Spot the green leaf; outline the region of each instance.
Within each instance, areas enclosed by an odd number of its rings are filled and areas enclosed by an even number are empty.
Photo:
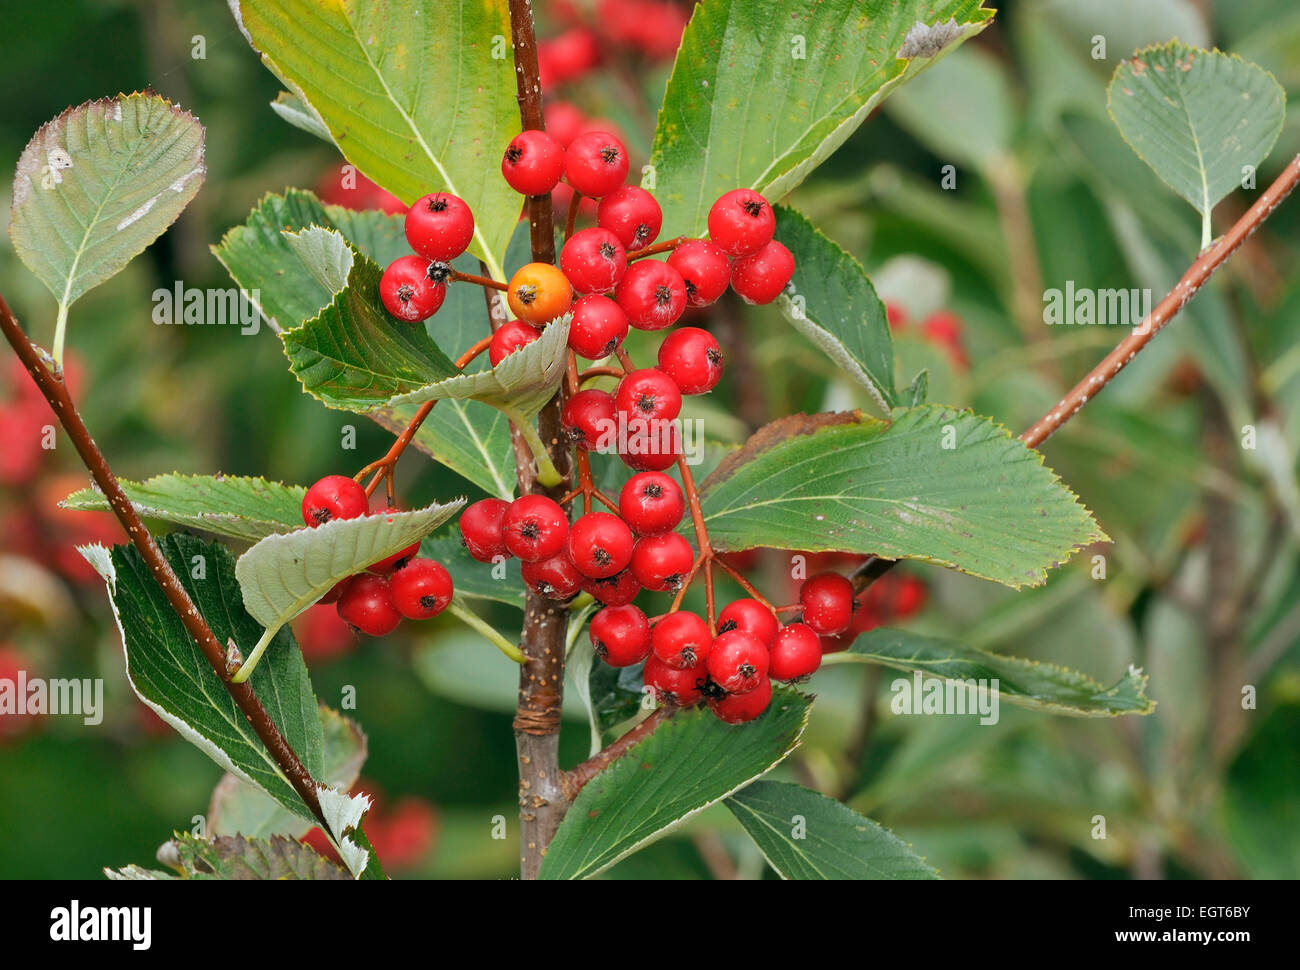
[[[829,357],[852,379],[866,388],[886,413],[899,402],[894,387],[894,353],[884,305],[859,262],[820,232],[804,215],[787,207],[776,208],[776,238],[790,250],[796,260],[792,283],[794,296],[783,294],[778,301],[791,323]]]
[[[288,813],[260,790],[248,784],[235,775],[226,773],[213,791],[207,814],[207,831],[209,835],[243,835],[249,837],[285,836],[296,839],[306,834],[316,823],[297,814]],[[317,781],[343,792],[349,791],[356,782],[367,755],[367,739],[356,723],[322,704],[319,709],[323,740],[322,773]]]
[[[173,859],[186,877],[227,880],[346,880],[351,878],[345,870],[310,847],[290,838],[277,835],[270,838],[246,838],[242,835],[220,836],[208,841],[187,833],[178,833],[159,854]]]
[[[434,504],[415,511],[387,512],[350,519],[336,519],[317,527],[268,536],[246,551],[236,563],[235,572],[247,611],[269,631],[278,629],[317,600],[338,582],[426,537],[464,506],[464,498],[445,505]],[[235,641],[246,651],[254,641]]]
[[[701,486],[706,524],[714,546],[732,551],[765,546],[793,550],[873,553],[883,557],[920,559],[1015,587],[1043,583],[1047,570],[1065,561],[1079,548],[1107,538],[1087,511],[1033,451],[993,422],[954,408],[929,405],[895,412],[891,422],[851,413],[788,416],[759,430],[742,449],[729,455]]]
[[[668,720],[594,778],[578,794],[549,847],[540,870],[541,878],[558,879],[588,878],[595,875],[761,776],[786,757],[799,741],[811,709],[811,699],[789,688],[776,688],[770,707],[759,718],[743,726],[727,725],[701,706],[685,710]]]
[[[1256,166],[1267,156],[1282,129],[1285,113],[1285,91],[1266,70],[1232,55],[1196,48],[1174,41],[1162,46],[1145,48],[1117,67],[1108,89],[1109,111],[1124,138],[1155,174],[1203,215],[1203,248],[1210,243],[1210,213],[1214,206],[1242,182],[1244,169]]]
[[[321,313],[299,327],[280,334],[291,369],[307,391],[328,407],[363,412],[380,407],[395,397],[453,378],[459,371],[433,342],[423,326],[396,321],[388,314],[379,297],[379,282],[383,271],[375,262],[352,248],[338,231],[311,227],[298,234],[289,233],[290,244],[314,278],[325,287],[334,287],[333,300]]]
[[[847,652],[827,656],[828,663],[852,662],[875,663],[903,671],[956,681],[998,681],[999,700],[1044,712],[1076,716],[1100,716],[1152,713],[1156,704],[1144,695],[1147,676],[1132,666],[1118,682],[1109,687],[1081,673],[1055,665],[990,653],[955,641],[892,629],[875,629],[858,637]]]
[[[113,276],[168,228],[195,195],[204,181],[204,129],[194,117],[157,95],[137,93],[87,102],[65,111],[39,129],[20,156],[13,182],[10,236],[21,260],[52,292],[60,304],[54,355],[60,359],[67,307],[88,290]]]
[[[306,489],[258,478],[219,475],[209,476],[190,476],[178,474],[163,474],[138,483],[123,480],[119,482],[136,511],[143,517],[157,519],[183,527],[255,542],[269,535],[302,528],[301,506]],[[86,488],[69,495],[60,505],[70,510],[107,511],[110,504],[96,488]]]
[[[459,530],[454,527],[449,533],[426,538],[422,543],[420,555],[441,562],[455,579],[455,592],[459,598],[498,602],[522,609],[524,605],[524,585],[521,579],[519,561],[511,557],[498,564],[479,562],[471,557],[461,541]],[[501,578],[494,577],[493,573],[499,569],[504,571]]]
[[[510,28],[506,0],[469,0],[453,5],[422,0],[392,0],[383,4],[344,0],[324,4],[311,0],[239,0],[236,13],[246,34],[268,68],[300,99],[316,112],[349,161],[408,204],[427,193],[444,190],[465,200],[475,214],[476,228],[470,251],[486,262],[493,277],[504,279],[500,263],[520,212],[520,201],[501,178],[499,152],[520,129],[513,61],[509,53]],[[498,42],[505,56],[495,57]]]
[[[225,770],[260,788],[286,809],[307,819],[312,817],[184,627],[134,546],[81,547],[82,554],[105,580],[123,641],[128,681],[142,701]],[[262,629],[242,606],[233,557],[222,545],[175,533],[160,540],[159,546],[219,642],[254,643]],[[274,724],[315,778],[323,770],[323,737],[317,706],[302,657],[290,632],[283,629],[273,640],[263,662],[249,680]]]
[[[651,161],[665,225],[675,234],[700,235],[705,229],[708,209],[722,193],[738,187],[754,188],[775,203],[793,189],[852,134],[874,107],[896,87],[982,29],[994,15],[977,0],[713,0],[697,7],[683,38],[659,115]],[[940,25],[935,31],[917,25]]]
[[[333,138],[325,124],[313,108],[301,99],[286,91],[282,91],[270,105],[273,111],[283,120],[292,125],[329,143],[334,144]]]
[[[939,874],[897,836],[835,800],[795,784],[758,780],[727,799],[726,804],[752,837],[771,866],[784,879],[818,880],[937,879]]]
[[[566,669],[572,681],[575,693],[583,704],[591,734],[590,755],[594,755],[603,747],[605,732],[637,715],[645,696],[641,664],[619,668],[597,661],[589,637],[571,632],[569,636],[576,639],[568,653]],[[575,620],[570,617],[571,631]]]

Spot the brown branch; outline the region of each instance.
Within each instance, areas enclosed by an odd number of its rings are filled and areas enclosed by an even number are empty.
[[[626,252],[627,262],[674,250],[678,246],[686,242],[691,241],[691,237],[679,236],[639,249]]]
[[[453,269],[448,272],[447,280],[465,282],[479,285],[485,288],[501,291],[507,291],[509,286],[505,283],[495,280],[485,275],[479,275],[460,272]]]
[[[545,130],[539,75],[536,40],[531,0],[509,0],[509,7],[517,86],[517,96],[523,129]],[[549,194],[541,196],[529,196],[527,202],[530,227],[532,257],[535,262],[555,263],[555,248],[552,201]]]
[[[607,766],[653,732],[675,714],[679,708],[665,705],[659,707],[646,718],[595,755],[563,774],[563,788],[570,802],[586,784]]]
[[[69,435],[76,450],[116,516],[187,631],[292,786],[326,832],[330,831],[321,811],[316,782],[270,718],[249,683],[232,683],[224,650],[139,517],[82,420],[64,382],[46,368],[33,344],[29,341],[5,301],[0,296],[0,329]]]

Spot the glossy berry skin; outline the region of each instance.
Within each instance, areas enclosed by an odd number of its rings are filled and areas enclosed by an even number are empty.
[[[561,424],[570,442],[587,451],[601,450],[602,438],[606,447],[614,442],[617,428],[616,408],[613,396],[603,390],[590,388],[573,395],[564,405],[561,414]]]
[[[613,192],[624,184],[628,171],[629,163],[626,149],[618,138],[606,131],[592,130],[583,133],[574,138],[566,149],[565,168],[565,178],[574,189],[586,196],[599,199]]]
[[[652,630],[652,648],[655,656],[664,663],[676,669],[697,668],[707,660],[713,646],[713,637],[705,620],[696,614],[684,610],[669,614],[658,621]]]
[[[491,366],[496,367],[509,355],[539,338],[542,334],[538,329],[520,320],[512,320],[501,326],[492,336],[488,349],[488,356]]]
[[[650,245],[657,237],[662,225],[662,210],[652,194],[638,186],[624,185],[601,199],[597,212],[597,222],[598,226],[613,233],[626,249],[637,249]]]
[[[420,620],[435,617],[445,609],[450,602],[453,594],[453,581],[449,573],[443,565],[431,559],[413,558],[391,575],[389,582],[389,592],[392,603],[405,618]]]
[[[568,312],[572,303],[573,293],[568,280],[560,269],[548,263],[529,263],[516,272],[508,284],[507,301],[513,314],[520,320],[538,327]]]
[[[809,676],[820,667],[822,652],[821,637],[804,623],[793,623],[780,629],[769,651],[769,676],[775,680],[790,681]]]
[[[743,256],[756,252],[773,238],[775,227],[775,218],[770,205],[762,195],[749,189],[736,189],[722,195],[711,208],[708,217],[708,230],[711,241],[731,256]]]
[[[568,551],[579,572],[584,576],[595,579],[610,577],[624,570],[630,563],[634,545],[634,539],[631,530],[618,516],[603,512],[591,512],[578,517],[569,528]]]
[[[640,592],[642,588],[629,568],[613,576],[600,579],[583,578],[582,589],[607,606],[619,606],[631,603]]]
[[[580,356],[590,360],[598,360],[614,352],[628,334],[629,325],[626,314],[616,302],[603,295],[587,295],[578,299],[573,305],[568,341],[569,348]]]
[[[675,591],[681,588],[694,563],[694,553],[686,539],[678,533],[672,532],[657,536],[640,538],[635,545],[631,562],[631,569],[638,582],[646,589],[659,592]]]
[[[789,250],[779,242],[771,241],[754,254],[736,259],[732,267],[731,286],[749,304],[769,304],[780,295],[792,278],[795,266],[793,257]]]
[[[391,600],[388,578],[363,573],[353,577],[347,588],[338,601],[336,608],[339,616],[357,630],[371,636],[383,636],[395,629],[403,617]]]
[[[510,553],[505,543],[504,530],[504,518],[510,506],[508,502],[495,498],[486,498],[469,505],[460,516],[459,525],[463,544],[473,559],[482,562],[491,562],[498,556],[508,557]]]
[[[562,506],[546,496],[533,494],[523,496],[512,502],[503,519],[504,541],[510,553],[525,562],[537,562],[559,554],[565,547],[568,535],[568,521]]]
[[[340,475],[330,475],[319,480],[308,489],[303,499],[302,510],[304,522],[309,526],[315,527],[336,519],[353,519],[367,514],[369,502],[363,487],[353,479]]]
[[[736,630],[740,630],[751,635],[770,648],[777,636],[780,625],[774,613],[755,599],[741,599],[733,602],[723,609],[717,618],[719,634]]]
[[[345,591],[353,577],[347,577],[337,583],[323,596],[317,602],[321,605],[331,604],[337,602]]]
[[[435,283],[428,276],[430,261],[416,255],[401,256],[389,264],[382,275],[379,287],[381,300],[389,313],[397,319],[407,322],[419,322],[435,314],[445,299],[446,283]]]
[[[578,231],[563,245],[560,256],[560,267],[575,291],[580,294],[604,293],[613,289],[627,269],[626,253],[622,244],[613,233],[601,228],[590,228]]]
[[[412,249],[421,256],[433,261],[450,261],[465,251],[473,237],[475,223],[473,215],[468,205],[458,197],[445,193],[432,193],[417,200],[407,212],[405,220],[405,235]]]
[[[647,471],[632,476],[624,485],[619,496],[619,511],[622,518],[638,536],[656,536],[673,531],[680,523],[685,513],[685,500],[681,487],[669,476],[661,472]]]
[[[511,141],[504,154],[502,162],[502,173],[506,181],[515,191],[527,196],[538,196],[548,194],[560,180],[564,171],[565,152],[563,146],[553,137],[544,131],[536,130],[527,130],[522,132]]]
[[[769,650],[758,638],[740,630],[720,634],[715,640],[707,658],[706,665],[710,678],[728,693],[746,693],[754,689],[767,677],[769,665]]]
[[[558,554],[538,562],[525,562],[521,564],[521,574],[525,583],[543,597],[554,600],[566,600],[577,594],[581,589],[583,577],[566,551],[562,551]]]
[[[682,396],[680,389],[670,376],[658,368],[647,368],[633,372],[623,377],[617,387],[614,396],[616,411],[626,414],[628,422],[637,417],[652,421],[670,421],[678,416],[681,410]]]
[[[707,240],[690,240],[676,247],[667,259],[667,263],[679,272],[686,285],[688,306],[701,307],[711,305],[724,294],[731,280],[731,262],[721,247]]]
[[[670,264],[654,259],[642,259],[630,265],[615,290],[615,299],[627,316],[630,326],[647,331],[664,330],[678,321],[686,306],[686,286],[680,275]]]
[[[417,556],[420,548],[420,542],[416,541],[409,546],[367,567],[368,572],[383,574],[390,573]]]
[[[673,465],[681,455],[682,441],[680,429],[675,422],[650,421],[643,418],[628,419],[626,439],[619,448],[619,455],[626,465],[638,471],[663,471]]]
[[[670,333],[661,345],[658,352],[659,369],[672,378],[682,394],[692,395],[706,393],[712,390],[721,378],[724,367],[723,355],[716,339],[707,331],[693,327],[681,327]]]
[[[643,680],[646,686],[651,687],[656,697],[661,702],[681,706],[689,706],[699,701],[701,697],[700,686],[705,679],[705,672],[698,667],[680,669],[669,666],[652,653],[646,660],[643,672]]]
[[[651,650],[651,629],[646,615],[636,606],[626,605],[605,608],[593,614],[589,627],[589,636],[596,654],[612,667],[627,667],[646,659]]]
[[[819,635],[832,636],[841,633],[848,628],[853,618],[855,599],[852,583],[845,577],[837,573],[827,572],[808,578],[801,587],[799,599],[803,609],[803,622]]]
[[[770,704],[772,696],[772,687],[770,679],[764,677],[755,688],[749,692],[737,694],[733,693],[720,698],[711,698],[708,702],[709,709],[720,719],[727,723],[734,724],[746,723],[755,719],[763,713]]]

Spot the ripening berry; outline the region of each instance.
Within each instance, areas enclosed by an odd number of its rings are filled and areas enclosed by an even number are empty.
[[[511,354],[541,337],[541,331],[520,320],[512,320],[501,326],[492,336],[488,349],[488,358],[491,366],[495,367]]]
[[[659,369],[670,376],[682,393],[690,395],[706,393],[712,390],[720,380],[723,372],[723,356],[717,340],[707,331],[693,327],[681,327],[670,333],[661,345],[658,352]]]
[[[670,667],[652,653],[646,660],[643,675],[644,684],[652,689],[659,702],[681,706],[689,706],[699,701],[701,697],[701,688],[706,678],[705,672],[698,667],[681,669]]]
[[[770,205],[762,195],[749,189],[736,189],[723,194],[710,209],[708,216],[708,230],[711,241],[731,256],[744,256],[755,252],[772,239],[775,231],[775,218]]]
[[[770,241],[753,254],[735,259],[732,268],[731,286],[749,304],[768,304],[780,295],[792,278],[795,266],[793,256],[785,246],[778,242]]]
[[[459,525],[463,544],[473,559],[482,562],[492,562],[496,556],[510,556],[504,534],[504,517],[510,506],[509,502],[496,498],[486,498],[469,505],[460,516]]]
[[[474,217],[468,205],[458,197],[445,193],[432,193],[417,200],[407,212],[405,220],[405,233],[408,243],[415,252],[429,260],[447,262],[462,254],[468,247],[474,233]]]
[[[774,613],[756,599],[741,599],[733,602],[723,609],[717,618],[719,634],[736,630],[741,630],[760,640],[766,647],[771,647],[779,631],[779,623]]]
[[[575,291],[580,294],[604,293],[613,289],[627,269],[626,253],[621,241],[611,232],[601,228],[590,228],[578,231],[564,243],[560,257],[560,267]]]
[[[679,272],[685,282],[688,305],[694,307],[708,306],[717,301],[725,292],[731,280],[731,262],[721,247],[708,240],[690,240],[677,246],[667,258],[667,263]]]
[[[568,312],[573,300],[572,288],[564,274],[559,268],[547,263],[529,263],[516,272],[510,281],[507,292],[507,301],[512,312],[520,320],[539,327]]]
[[[647,471],[632,476],[621,489],[619,500],[619,513],[638,536],[651,536],[660,535],[676,529],[684,516],[685,500],[681,487],[669,476],[661,472]]]
[[[596,654],[612,667],[627,667],[646,659],[651,650],[651,631],[647,617],[638,607],[630,605],[604,608],[593,615],[589,627],[589,636]]]
[[[568,519],[562,507],[552,499],[542,495],[532,494],[520,497],[512,502],[503,519],[504,541],[510,553],[525,562],[537,562],[559,554],[564,547],[568,536]]]
[[[586,451],[600,451],[603,443],[606,448],[614,442],[617,426],[615,403],[613,396],[602,390],[591,388],[579,392],[566,401],[561,412],[561,425],[569,442]]]
[[[522,132],[511,141],[504,154],[502,162],[502,172],[507,182],[515,191],[527,196],[540,196],[549,193],[559,181],[564,171],[565,151],[561,144],[551,135],[544,131],[528,130]]]
[[[687,540],[675,531],[658,536],[640,538],[635,545],[631,562],[632,573],[643,588],[658,592],[675,591],[681,588],[694,564],[694,554]]]
[[[790,681],[809,676],[819,668],[822,655],[821,639],[813,629],[803,623],[792,623],[779,630],[770,648],[769,665],[769,676],[775,680]]]
[[[594,130],[581,133],[566,147],[565,178],[574,189],[586,196],[599,199],[613,192],[623,184],[628,172],[629,163],[626,149],[620,140],[609,132]]]
[[[330,475],[319,480],[307,490],[302,503],[303,521],[309,526],[315,527],[336,519],[353,519],[367,514],[369,503],[364,488],[353,479],[340,475]]]
[[[539,562],[522,562],[521,567],[521,575],[526,585],[545,598],[556,600],[568,600],[580,591],[583,577],[565,549],[559,553]]]
[[[573,305],[568,340],[569,348],[582,357],[592,360],[598,360],[614,352],[628,334],[629,326],[626,314],[616,302],[603,295],[589,295],[579,298]]]
[[[682,452],[682,438],[680,428],[676,421],[653,420],[644,418],[632,418],[627,421],[627,432],[624,440],[619,447],[619,456],[627,466],[638,471],[663,471],[676,463]]]
[[[697,668],[707,660],[713,645],[713,637],[705,620],[696,614],[684,610],[670,613],[659,620],[652,629],[652,646],[654,654],[659,660],[671,667],[678,669]]]
[[[392,603],[402,615],[410,619],[428,619],[436,616],[444,610],[450,602],[453,594],[453,581],[448,571],[442,564],[430,559],[413,558],[393,572],[389,582],[389,590]]]
[[[607,606],[619,606],[631,603],[640,592],[642,588],[629,568],[613,576],[597,579],[583,577],[582,589]]]
[[[618,384],[614,396],[616,410],[626,415],[628,421],[639,418],[651,421],[667,422],[677,417],[681,410],[682,398],[681,391],[671,377],[663,371],[656,368],[645,368],[625,375]]]
[[[711,679],[729,693],[746,693],[756,688],[768,676],[769,660],[768,648],[755,636],[740,630],[720,634],[714,641],[706,662],[708,672]]]
[[[685,284],[677,270],[667,263],[656,259],[642,259],[629,266],[615,290],[615,299],[627,316],[630,326],[647,331],[661,330],[671,326],[680,318],[686,306],[687,297]]]
[[[597,224],[601,228],[612,232],[626,249],[638,249],[650,245],[657,237],[662,225],[662,211],[654,197],[646,190],[634,185],[624,185],[600,200],[597,212]]]
[[[358,631],[373,636],[383,636],[395,629],[403,617],[391,600],[388,578],[364,573],[354,576],[335,607],[339,616]]]
[[[579,572],[584,576],[596,579],[610,577],[624,570],[631,561],[634,544],[632,532],[619,516],[603,512],[591,512],[578,517],[569,528],[568,551]]]
[[[852,584],[847,578],[837,573],[828,572],[815,575],[807,579],[800,589],[799,599],[803,609],[802,621],[820,635],[833,636],[846,630],[852,621],[855,604],[855,596]]]
[[[762,714],[770,704],[772,695],[772,687],[770,679],[764,677],[753,690],[738,694],[728,694],[720,698],[709,698],[708,705],[711,711],[720,719],[727,723],[736,724],[752,721]]]
[[[381,300],[389,313],[398,319],[407,322],[419,322],[435,314],[445,299],[446,283],[436,283],[429,277],[430,261],[418,255],[406,255],[398,258],[388,265],[381,278],[379,289]]]

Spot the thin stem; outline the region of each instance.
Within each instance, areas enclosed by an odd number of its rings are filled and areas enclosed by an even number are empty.
[[[262,635],[247,658],[242,661],[230,679],[232,684],[242,684],[249,679],[265,651],[279,631],[280,627],[269,627],[264,630]]]
[[[68,305],[60,300],[57,313],[52,354],[56,373],[61,377],[63,369],[63,361],[68,313]]]
[[[621,367],[603,366],[588,368],[588,369],[577,375],[577,380],[580,385],[588,380],[598,377],[606,376],[611,377],[621,378],[625,376],[625,372]]]
[[[669,706],[660,706],[646,718],[595,755],[563,774],[563,788],[568,799],[572,800],[591,779],[607,766],[674,716],[680,708]]]
[[[472,628],[490,642],[508,658],[519,665],[525,663],[526,659],[518,647],[507,639],[498,631],[471,610],[463,606],[458,598],[454,597],[446,610]]]
[[[582,194],[575,189],[570,200],[564,227],[564,234],[563,238],[567,242],[574,234],[578,212],[582,198]]]
[[[755,599],[770,611],[774,613],[779,612],[740,572],[720,558],[714,560],[717,566],[725,572],[747,592],[751,598]]]
[[[650,246],[628,252],[626,258],[628,262],[673,250],[678,246],[686,242],[691,241],[691,237],[681,236],[656,243]]]
[[[480,275],[464,273],[454,270],[449,270],[448,280],[473,283],[484,287],[502,291],[508,291],[508,284]]]

